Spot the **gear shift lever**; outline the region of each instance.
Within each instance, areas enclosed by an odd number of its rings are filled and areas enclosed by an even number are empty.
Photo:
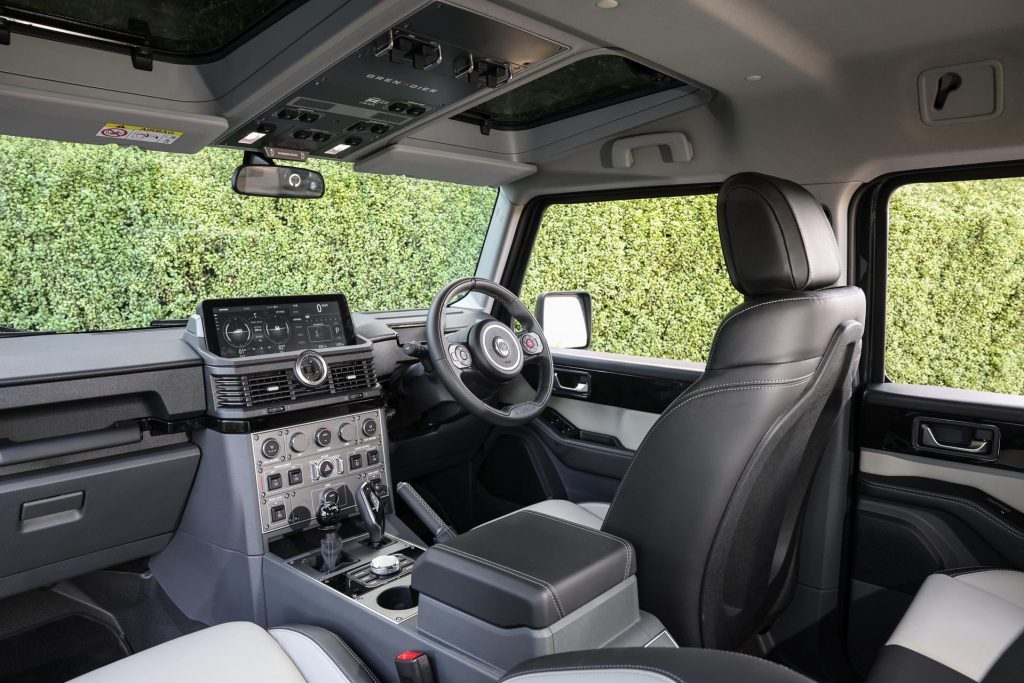
[[[335,503],[322,503],[316,511],[316,520],[323,534],[320,547],[321,559],[320,571],[325,574],[330,572],[337,568],[342,554],[343,543],[338,534],[339,525],[341,520],[341,511]]]
[[[379,548],[383,543],[385,524],[385,512],[383,503],[373,490],[369,482],[364,482],[358,489],[355,497],[362,520],[369,533],[367,545],[372,548]]]

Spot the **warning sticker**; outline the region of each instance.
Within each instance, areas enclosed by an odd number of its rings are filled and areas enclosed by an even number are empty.
[[[105,138],[162,144],[172,144],[184,134],[174,131],[115,123],[106,123],[96,135]]]

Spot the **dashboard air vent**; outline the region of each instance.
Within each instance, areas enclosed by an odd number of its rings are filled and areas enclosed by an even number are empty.
[[[213,375],[214,397],[218,406],[222,408],[249,408],[271,404],[277,404],[350,393],[363,389],[371,389],[378,385],[372,358],[340,362],[329,364],[330,374],[327,382],[317,387],[309,387],[300,383],[291,369],[255,373],[247,375]]]

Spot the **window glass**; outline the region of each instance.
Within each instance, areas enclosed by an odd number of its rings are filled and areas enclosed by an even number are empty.
[[[890,197],[886,324],[886,373],[893,381],[1024,395],[1024,201],[1024,178],[952,182],[909,184],[898,189]]]
[[[426,307],[441,286],[453,279],[474,274],[498,191],[401,177],[354,173],[350,164],[325,159],[307,164],[325,175],[326,193],[322,199],[305,200],[244,197],[231,191],[231,174],[241,161],[240,152],[211,148],[194,155],[151,152],[129,147],[100,146],[0,137],[0,304],[0,326],[32,330],[74,331],[146,327],[153,319],[186,318],[201,299],[344,292],[353,310],[379,310]]]
[[[554,205],[545,210],[524,280],[523,298],[530,306],[544,291],[585,290],[593,297],[593,332],[590,350],[692,361],[706,361],[715,330],[725,314],[743,300],[740,294],[732,287],[724,263],[717,228],[716,195],[703,195]]]
[[[3,4],[15,18],[37,21],[45,26],[56,21],[61,26],[73,27],[78,31],[89,34],[91,29],[109,32],[128,42],[148,42],[155,51],[179,54],[201,54],[223,48],[271,15],[302,3],[294,0],[141,0],[9,0]]]
[[[625,58],[614,55],[601,55],[580,60],[496,97],[474,108],[461,117],[473,120],[484,119],[499,128],[528,127],[622,101],[684,85],[681,81]]]

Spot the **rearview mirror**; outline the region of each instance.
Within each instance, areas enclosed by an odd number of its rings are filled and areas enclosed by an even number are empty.
[[[261,164],[238,166],[232,177],[232,187],[235,192],[245,195],[284,198],[304,198],[313,199],[322,197],[324,193],[324,183],[322,175],[318,172],[302,168]]]
[[[551,348],[585,349],[590,345],[592,326],[592,301],[589,293],[582,291],[543,292],[538,298],[536,306],[536,316]]]

